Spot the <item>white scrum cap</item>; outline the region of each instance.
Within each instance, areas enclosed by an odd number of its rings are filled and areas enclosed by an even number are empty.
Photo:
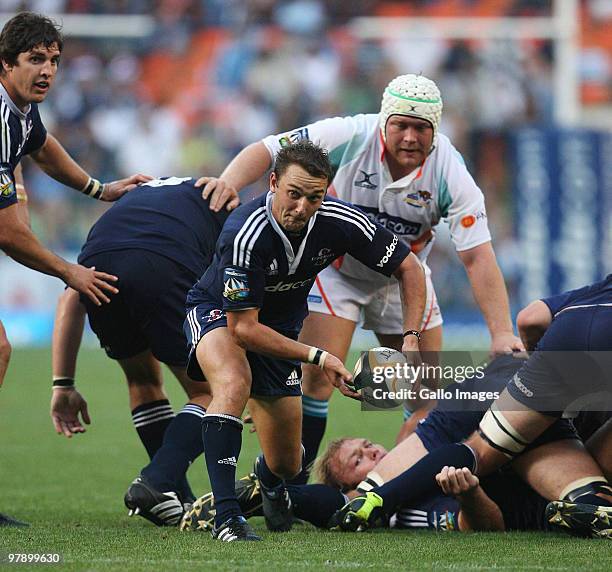
[[[396,114],[420,118],[428,121],[433,126],[433,138],[432,149],[435,147],[443,105],[440,92],[436,84],[431,80],[422,75],[406,74],[397,77],[390,82],[383,93],[380,115],[380,126],[383,138],[386,141],[385,128],[390,116]]]

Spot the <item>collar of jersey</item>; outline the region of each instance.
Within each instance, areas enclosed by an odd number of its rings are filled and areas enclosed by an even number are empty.
[[[314,225],[318,212],[314,214],[309,221],[307,231],[301,243],[297,253],[294,253],[293,248],[289,240],[272,214],[272,204],[274,193],[269,191],[266,197],[266,213],[271,226],[281,239],[284,245],[288,266],[288,275],[295,274],[302,258],[309,235]]]
[[[16,105],[11,98],[3,85],[0,81],[0,95],[4,100],[13,113],[14,113],[21,119],[25,119],[31,108],[31,103],[25,112],[21,111]]]

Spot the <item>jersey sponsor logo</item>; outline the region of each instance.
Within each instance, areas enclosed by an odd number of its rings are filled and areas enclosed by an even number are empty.
[[[227,268],[224,272],[224,287],[223,296],[231,301],[236,302],[246,299],[248,296],[250,291],[248,284],[247,275]]]
[[[309,278],[301,281],[291,282],[283,282],[282,280],[276,284],[264,287],[266,292],[284,292],[292,290],[296,290],[305,287],[310,287],[315,279],[313,278]]]
[[[378,172],[368,173],[360,169],[358,170],[361,174],[361,180],[355,179],[354,184],[356,186],[367,189],[372,190],[377,188],[377,183],[372,182],[371,178],[376,176]]]
[[[167,186],[176,186],[191,180],[191,177],[181,177],[183,178],[175,177],[168,177],[166,178],[161,178],[152,180],[142,184],[142,186],[156,187]]]
[[[317,303],[321,303],[322,301],[322,297],[318,295],[309,294],[307,300],[308,302]]]
[[[383,267],[387,263],[394,252],[398,243],[398,237],[394,235],[393,239],[390,245],[386,246],[386,253],[381,260],[377,263],[377,267]]]
[[[309,132],[307,127],[305,127],[294,131],[287,136],[282,136],[279,140],[279,144],[283,147],[296,143],[301,140],[309,139]]]
[[[408,204],[417,208],[422,208],[426,206],[430,203],[432,198],[432,194],[428,191],[419,190],[418,192],[408,194],[404,200]]]
[[[316,266],[322,266],[327,264],[331,259],[335,258],[335,254],[331,249],[327,248],[322,248],[317,255],[312,257],[311,262]]]
[[[300,385],[302,380],[300,379],[302,378],[297,375],[297,370],[293,370],[290,375],[286,381],[286,386],[293,386]]]
[[[379,212],[377,208],[358,205],[359,209],[365,212],[365,213],[370,220],[377,223],[386,228],[395,234],[400,236],[409,235],[419,235],[421,230],[422,224],[418,222],[410,221],[384,213]]]
[[[464,228],[469,228],[475,224],[478,220],[487,219],[486,211],[479,211],[474,214],[470,214],[463,217],[460,222]]]

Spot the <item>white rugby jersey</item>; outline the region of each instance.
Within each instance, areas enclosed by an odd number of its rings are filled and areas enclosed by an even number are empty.
[[[273,158],[282,146],[303,139],[309,139],[327,150],[335,173],[329,192],[334,195],[361,208],[372,219],[413,245],[414,252],[424,261],[432,247],[434,236],[433,228],[443,218],[448,222],[452,239],[457,251],[467,250],[491,240],[488,226],[483,194],[468,171],[461,156],[445,135],[439,134],[436,147],[422,166],[403,178],[393,182],[384,157],[385,149],[380,131],[378,114],[361,114],[356,116],[328,118],[290,132],[266,137],[263,141]],[[386,283],[385,278],[375,273],[348,255],[340,263],[340,272],[355,278],[372,280],[374,284]]]

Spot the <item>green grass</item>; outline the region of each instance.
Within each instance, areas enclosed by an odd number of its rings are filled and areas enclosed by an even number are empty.
[[[65,570],[244,570],[367,569],[412,570],[611,570],[612,554],[609,542],[572,539],[560,534],[484,534],[380,532],[360,534],[325,533],[303,525],[284,535],[268,534],[260,518],[254,521],[256,529],[266,538],[263,543],[243,545],[214,543],[208,535],[156,528],[140,518],[128,519],[121,499],[127,486],[147,460],[131,424],[125,387],[119,368],[98,351],[83,350],[79,366],[79,388],[88,400],[93,423],[87,433],[68,440],[54,434],[48,414],[50,359],[47,350],[15,351],[0,399],[0,510],[33,523],[28,529],[0,529],[0,552],[61,553],[64,562],[54,568]],[[356,403],[335,395],[327,438],[364,433],[390,447],[401,413],[362,413]],[[238,474],[247,472],[258,449],[255,435],[245,432]],[[203,492],[209,488],[202,459],[192,465],[190,477],[194,490]],[[168,377],[167,384],[175,409],[184,401],[176,383]],[[1,565],[1,569],[35,569],[31,567]]]

